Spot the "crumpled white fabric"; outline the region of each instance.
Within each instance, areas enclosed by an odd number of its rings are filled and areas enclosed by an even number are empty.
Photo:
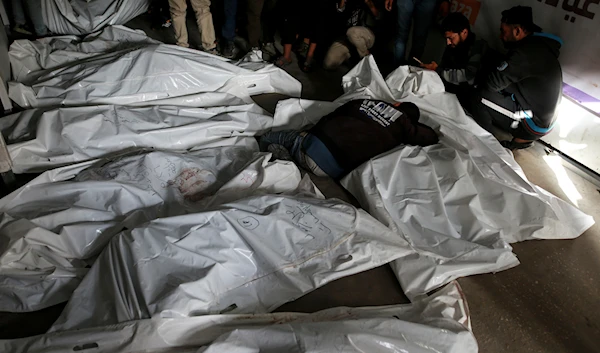
[[[9,83],[9,97],[23,108],[53,106],[62,105],[66,106],[100,104],[110,104],[129,105],[135,104],[154,105],[162,104],[202,106],[239,104],[239,102],[252,103],[250,96],[266,93],[278,93],[296,97],[300,96],[302,84],[281,69],[271,64],[238,62],[237,65],[223,58],[203,52],[173,45],[161,44],[157,45],[146,45],[140,48],[128,48],[94,56],[81,61],[72,62],[62,67],[46,70],[32,76],[31,80]]]
[[[174,352],[202,350],[225,352],[232,352],[231,347],[239,348],[243,351],[305,352],[324,351],[356,352],[359,347],[364,352],[406,352],[410,353],[437,352],[451,352],[472,353],[477,352],[477,344],[470,330],[470,321],[468,307],[458,285],[455,281],[428,297],[408,305],[397,305],[378,307],[350,308],[344,307],[328,309],[313,314],[293,313],[284,313],[241,315],[230,314],[201,316],[184,318],[156,318],[133,321],[115,325],[78,330],[58,332],[14,340],[0,340],[0,351],[15,353],[56,353],[88,348],[98,353],[122,353],[147,351]],[[245,339],[235,342],[230,341],[235,337]],[[267,341],[251,342],[259,337]],[[247,335],[256,332],[262,335]],[[240,347],[241,342],[247,343]]]
[[[257,144],[253,136],[262,134],[271,127],[273,119],[271,115],[256,104],[228,106],[204,108],[190,108],[175,106],[158,106],[136,107],[107,105],[61,108],[48,110],[40,109],[31,109],[0,119],[0,130],[3,134],[13,163],[13,172],[19,173],[44,171],[51,168],[107,156],[129,150],[152,148],[164,150],[178,150],[195,149],[235,145],[252,147]]]
[[[31,41],[26,39],[15,40],[10,46],[9,55],[12,72],[13,80],[21,82],[26,81],[30,73],[53,68],[75,61],[106,53],[108,51],[149,44],[158,44],[161,43],[148,37],[143,31],[131,29],[123,26],[109,26],[101,31],[81,37],[73,35],[46,37]]]
[[[505,150],[493,136],[480,127],[466,115],[455,96],[444,92],[439,79],[419,69],[399,68],[384,80],[372,58],[367,57],[343,78],[345,93],[333,103],[304,101],[293,99],[280,102],[277,108],[274,125],[279,129],[298,128],[316,123],[318,119],[349,100],[368,97],[388,101],[411,101],[421,109],[421,121],[437,130],[441,136],[440,144],[427,147],[403,146],[375,158],[359,167],[342,180],[342,185],[354,195],[365,209],[408,241],[416,252],[396,261],[392,265],[407,296],[413,299],[443,285],[456,278],[475,274],[500,271],[518,265],[518,260],[511,250],[509,243],[533,239],[568,239],[577,237],[594,224],[593,219],[567,203],[529,182],[511,154]]]
[[[82,167],[71,166],[58,173],[54,170],[43,175],[0,201],[0,311],[22,312],[38,310],[67,300],[88,270],[88,266],[103,249],[113,236],[125,228],[130,229],[152,219],[194,212],[254,194],[291,192],[300,186],[300,172],[292,162],[268,162],[271,154],[259,153],[244,147],[223,147],[182,154],[171,152],[151,152],[127,156],[106,162],[84,163]]]
[[[439,76],[435,72],[414,67],[406,66],[399,67],[384,80],[373,57],[367,56],[342,78],[342,84],[345,93],[333,102],[308,100],[297,98],[292,98],[279,101],[275,110],[273,131],[288,130],[300,130],[315,124],[324,116],[332,112],[345,103],[352,100],[374,98],[390,102],[399,101],[410,95],[422,96],[446,91]]]
[[[181,317],[223,313],[264,313],[334,280],[383,265],[412,251],[406,242],[365,212],[338,200],[321,200],[312,195],[302,196],[267,195],[249,197],[204,212],[155,220],[131,230],[122,232],[113,238],[74,293],[61,315],[49,331],[57,331],[85,328],[153,317]]]
[[[44,19],[45,24],[51,32],[61,34],[75,34],[77,35],[95,32],[109,25],[120,25],[147,11],[151,0],[45,0],[41,0],[41,9]]]

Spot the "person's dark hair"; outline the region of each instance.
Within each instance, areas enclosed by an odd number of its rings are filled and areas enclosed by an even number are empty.
[[[443,32],[447,32],[460,33],[465,29],[466,29],[470,32],[471,29],[469,20],[461,13],[450,13],[444,20],[442,23],[442,28]]]
[[[415,122],[419,121],[420,115],[420,111],[419,109],[414,103],[410,102],[403,102],[398,108],[406,114],[407,114],[410,119],[411,120]]]
[[[520,6],[516,6],[512,8],[502,12],[502,17],[501,22],[514,27],[519,26],[527,33],[541,32],[543,30],[533,22],[533,15],[531,7]]]

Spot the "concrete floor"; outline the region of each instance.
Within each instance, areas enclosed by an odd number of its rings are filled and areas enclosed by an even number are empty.
[[[459,280],[469,303],[474,332],[482,353],[505,352],[600,352],[600,225],[595,225],[578,239],[559,241],[530,241],[514,245],[514,250],[521,262],[521,266],[495,274],[478,275]],[[388,265],[335,281],[295,301],[282,306],[278,311],[290,311],[311,312],[335,306],[360,306],[383,305],[408,302]],[[515,152],[515,157],[531,181],[565,200],[575,200],[581,209],[600,221],[600,194],[597,186],[561,164],[559,159],[548,157],[539,145],[527,150]],[[37,313],[23,314],[0,313],[0,339],[42,333],[53,321],[62,309],[62,304]],[[303,98],[325,100],[332,100],[341,94],[340,79],[344,70],[303,74],[295,64],[286,69],[303,83]],[[314,178],[315,182],[326,196],[339,198],[356,204],[352,197],[334,182],[326,178]],[[131,27],[143,29],[153,37],[168,43],[174,42],[169,30],[151,30],[143,17],[128,23]],[[256,96],[256,102],[272,112],[277,101],[284,97],[276,95]],[[192,44],[200,42],[192,21],[188,24]]]

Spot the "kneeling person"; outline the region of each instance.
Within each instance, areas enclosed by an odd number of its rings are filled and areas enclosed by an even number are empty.
[[[482,64],[482,60],[488,48],[487,43],[483,40],[477,39],[475,34],[471,30],[469,21],[462,13],[450,13],[442,23],[442,29],[446,38],[447,46],[440,65],[435,62],[428,64],[422,64],[421,66],[427,69],[434,70],[440,75],[447,90],[445,91],[459,95],[464,91],[477,83],[478,74]]]
[[[556,118],[556,109],[562,96],[562,70],[558,59],[562,43],[561,39],[551,34],[541,33],[541,28],[534,24],[531,7],[518,6],[502,12],[501,38],[509,49],[506,59],[489,75],[481,86],[478,94],[473,96],[472,102],[465,107],[482,127],[489,131],[495,125],[512,134],[513,141],[503,141],[502,145],[507,148],[516,149],[529,147],[533,141],[542,137],[551,131]]]
[[[412,103],[398,103],[394,105],[382,101],[365,99],[348,102],[330,114],[322,118],[314,127],[307,131],[284,131],[267,133],[260,138],[261,150],[273,152],[276,157],[280,158],[287,153],[297,164],[319,176],[329,176],[335,179],[341,178],[363,163],[376,156],[403,144],[426,146],[435,144],[439,141],[436,132],[428,126],[418,122],[420,114],[418,107]]]

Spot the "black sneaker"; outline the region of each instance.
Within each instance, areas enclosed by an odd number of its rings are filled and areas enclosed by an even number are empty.
[[[239,50],[236,46],[233,41],[227,41],[225,45],[223,49],[222,47],[221,55],[226,58],[231,59],[235,58],[238,54]]]

